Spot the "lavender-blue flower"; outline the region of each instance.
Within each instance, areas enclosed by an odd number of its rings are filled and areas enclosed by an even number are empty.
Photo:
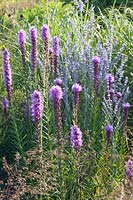
[[[31,27],[30,30],[30,35],[31,47],[31,51],[30,55],[31,59],[31,67],[34,72],[37,66],[38,58],[37,40],[37,29],[33,27]]]
[[[43,100],[42,95],[40,91],[35,90],[32,95],[31,106],[31,113],[32,121],[37,123],[38,122],[41,120],[43,113]]]
[[[4,83],[8,96],[8,100],[10,101],[12,97],[12,77],[10,63],[10,55],[8,50],[6,48],[3,53],[3,73]]]

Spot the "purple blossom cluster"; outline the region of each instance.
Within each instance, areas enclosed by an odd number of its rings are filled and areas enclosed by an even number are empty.
[[[7,49],[5,49],[3,53],[3,63],[4,61],[3,66],[3,75],[4,83],[8,96],[8,100],[11,101],[12,95],[12,77],[10,63],[10,55]]]
[[[122,93],[121,92],[117,92],[117,99],[120,100],[122,96]]]
[[[124,117],[123,127],[125,128],[127,123],[128,117],[128,111],[130,107],[130,105],[127,101],[126,103],[123,103]]]
[[[80,93],[82,90],[82,86],[78,83],[74,83],[72,87],[72,90],[74,94],[74,106],[77,107],[78,107],[79,103],[79,99]]]
[[[113,132],[113,126],[111,124],[107,124],[105,128],[106,132],[107,142],[107,148],[109,144],[110,143],[110,139]]]
[[[43,100],[42,95],[40,91],[35,90],[32,95],[31,106],[31,113],[32,121],[36,123],[37,123],[41,120],[43,113]]]
[[[129,159],[126,164],[127,164],[126,169],[126,174],[129,180],[131,180],[131,179],[133,176],[133,161]]]
[[[25,69],[25,57],[26,51],[25,47],[26,41],[26,34],[24,30],[20,30],[18,33],[18,43],[20,48],[22,59],[23,65]]]
[[[31,27],[30,30],[30,35],[31,47],[31,51],[30,55],[31,59],[31,67],[34,72],[37,66],[38,58],[37,40],[37,29],[33,27]]]
[[[63,98],[63,93],[62,88],[58,85],[54,86],[52,86],[49,93],[50,100],[54,101],[52,102],[59,101]]]
[[[43,25],[41,31],[42,38],[44,43],[45,57],[48,55],[48,50],[49,36],[49,29],[48,25]]]
[[[54,84],[60,86],[61,86],[63,82],[61,78],[57,78],[54,80]]]
[[[105,79],[107,82],[109,86],[109,90],[112,89],[112,84],[114,81],[114,76],[110,73],[106,75]]]
[[[63,97],[63,93],[62,88],[58,85],[54,85],[56,86],[53,86],[50,88],[49,95],[50,100],[53,102],[54,110],[54,112],[56,124],[58,131],[58,145],[61,145],[62,141],[61,142],[62,134],[61,136],[62,124],[61,109],[61,100]]]
[[[54,70],[55,77],[57,74],[58,68],[57,70],[58,64],[58,60],[60,51],[59,40],[59,39],[56,35],[54,38],[53,36],[52,42],[53,56]]]
[[[9,102],[7,98],[3,98],[2,100],[2,104],[3,110],[5,115],[7,115],[9,104]]]
[[[96,56],[95,55],[92,59],[93,64],[94,68],[94,89],[96,94],[98,94],[98,90],[99,80],[99,72],[98,68],[100,63],[100,57]]]
[[[78,126],[76,125],[75,125],[71,127],[71,132],[70,139],[72,147],[76,150],[79,150],[81,147],[83,142],[82,139],[82,133]]]
[[[50,65],[53,67],[54,65],[54,52],[52,48],[49,48],[49,55]],[[52,67],[52,71],[54,71],[54,69]]]

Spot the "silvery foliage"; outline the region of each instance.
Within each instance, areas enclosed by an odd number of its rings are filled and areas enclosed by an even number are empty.
[[[122,125],[122,103],[125,102],[129,94],[128,79],[126,76],[124,79],[124,68],[127,61],[127,57],[124,53],[125,45],[124,43],[120,48],[117,37],[115,35],[115,30],[112,22],[114,17],[112,15],[112,21],[108,22],[105,22],[109,34],[104,36],[105,38],[100,39],[100,25],[97,25],[95,20],[94,7],[92,7],[90,11],[90,17],[85,21],[82,17],[77,19],[75,14],[75,19],[71,19],[69,23],[70,30],[67,35],[65,42],[65,51],[62,55],[63,59],[60,64],[60,75],[62,76],[64,84],[64,90],[65,112],[70,113],[71,109],[71,102],[69,101],[71,92],[69,87],[75,82],[80,81],[83,87],[82,97],[84,95],[84,99],[82,102],[82,108],[84,115],[84,120],[87,125],[88,115],[91,119],[93,113],[95,97],[93,86],[94,78],[94,73],[92,61],[92,57],[96,55],[100,57],[101,60],[99,68],[99,95],[101,103],[100,109],[101,109],[104,115],[103,128],[104,130],[105,123],[112,123],[115,129],[119,130]],[[115,81],[113,84],[113,88],[115,92],[114,96],[112,101],[107,98],[108,88],[106,80],[105,82],[105,77],[107,73],[111,73],[115,76]],[[117,91],[122,93],[122,99],[118,102],[116,95]]]

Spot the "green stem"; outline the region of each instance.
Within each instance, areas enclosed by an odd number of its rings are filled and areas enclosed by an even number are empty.
[[[16,136],[18,143],[20,153],[23,157],[24,154],[23,149],[21,142],[21,140],[19,134],[17,125],[15,117],[15,112],[14,114],[13,106],[12,102],[10,103],[11,107],[11,111],[13,118],[13,120],[15,131]]]

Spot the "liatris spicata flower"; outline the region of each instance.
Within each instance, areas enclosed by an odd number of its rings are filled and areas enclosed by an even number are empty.
[[[129,168],[126,169],[126,174],[129,180],[131,180],[131,179],[133,176],[133,171]]]
[[[42,95],[40,91],[35,90],[32,95],[31,106],[31,114],[32,120],[35,124],[36,128],[35,134],[36,138],[36,142],[38,146],[39,151],[41,148],[42,150],[42,143],[41,130],[40,125],[41,127],[41,123],[40,123],[42,118],[43,112],[43,100]]]
[[[126,103],[123,103],[124,114],[124,118],[123,127],[125,128],[127,123],[128,115],[128,111],[130,107],[130,105],[127,101]]]
[[[113,126],[109,124],[107,126],[106,124],[105,131],[106,129],[107,142],[107,148],[110,142],[111,135],[113,131]]]
[[[10,56],[8,50],[4,50],[3,55],[3,73],[4,83],[8,96],[8,100],[10,101],[12,97],[12,77],[10,63]]]
[[[54,84],[57,85],[61,86],[63,82],[61,78],[58,78],[54,80]]]
[[[48,50],[49,36],[49,29],[48,25],[43,25],[41,31],[42,38],[44,43],[45,57],[45,59],[48,55]]]
[[[114,81],[114,76],[110,73],[106,75],[105,79],[107,82],[109,86],[109,90],[112,89],[112,84]]]
[[[73,83],[72,90],[74,93],[74,106],[77,107],[78,107],[79,103],[79,97],[81,90],[82,92],[82,87],[79,83],[75,83],[74,85]]]
[[[98,68],[100,61],[100,57],[96,56],[95,55],[92,59],[93,64],[94,68],[94,89],[96,94],[98,94],[98,86],[99,82],[98,73]]]
[[[58,60],[59,58],[59,47],[60,49],[59,44],[59,38],[55,36],[54,38],[53,36],[52,42],[52,46],[54,58],[54,73],[56,77],[57,74]]]
[[[126,174],[129,180],[131,180],[131,179],[133,176],[133,161],[129,159],[126,164],[127,164],[126,169]]]
[[[120,100],[122,96],[122,93],[121,92],[117,92],[117,99]]]
[[[2,104],[5,117],[6,116],[8,111],[9,103],[8,99],[7,98],[3,98],[2,100]]]
[[[133,161],[129,159],[127,162],[129,168],[132,169],[133,165]]]
[[[40,121],[42,117],[43,111],[43,104],[42,95],[40,91],[35,90],[32,95],[31,108],[31,113],[32,121],[36,123]]]
[[[22,59],[22,61],[24,69],[25,71],[25,57],[26,51],[25,47],[26,41],[26,34],[24,30],[20,30],[18,33],[18,43],[20,48]]]
[[[52,52],[54,52],[52,48],[49,48],[49,54],[50,64],[53,68],[54,62],[54,53]],[[53,70],[53,69],[52,68],[52,70]]]
[[[31,27],[30,30],[30,34],[31,48],[31,55],[30,53],[31,59],[31,67],[34,72],[37,66],[38,58],[37,41],[37,29],[36,29],[33,27]]]
[[[114,89],[110,89],[109,91],[110,95],[110,99],[113,100],[114,93]]]
[[[44,59],[45,63],[45,79],[49,78],[48,77],[48,61],[49,57],[48,59],[49,55],[49,29],[48,25],[43,25],[42,30],[41,28],[41,33],[44,44],[44,57],[45,61]]]
[[[63,92],[61,87],[57,85],[55,86],[53,86],[50,88],[49,95],[50,100],[53,102],[54,106],[54,111],[56,123],[58,131],[58,142],[60,146],[61,143],[61,132],[62,126],[61,113],[61,109],[60,111],[61,107],[61,100],[63,97]]]
[[[82,133],[80,129],[79,129],[77,125],[75,125],[71,127],[71,132],[70,139],[72,147],[76,150],[79,150],[81,147],[83,142],[82,139]]]

